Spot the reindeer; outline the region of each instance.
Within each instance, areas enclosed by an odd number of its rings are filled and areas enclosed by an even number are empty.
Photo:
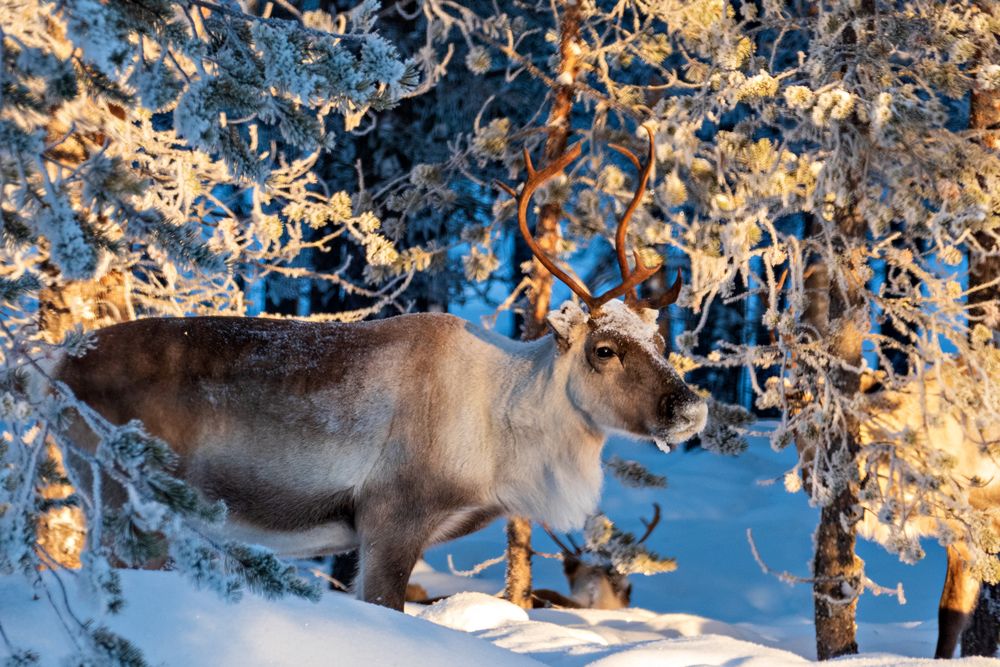
[[[631,205],[619,221],[616,237],[622,283],[595,297],[540,250],[527,225],[532,193],[581,155],[580,143],[539,171],[525,149],[527,178],[519,191],[503,186],[516,199],[519,229],[536,258],[579,297],[587,310],[570,301],[546,318],[551,334],[532,342],[516,342],[446,314],[407,314],[383,320],[349,324],[234,317],[150,318],[109,327],[96,332],[94,348],[78,359],[63,355],[47,362],[47,373],[116,425],[135,419],[173,448],[180,458],[179,473],[208,499],[225,501],[229,511],[218,537],[263,545],[286,557],[308,557],[359,548],[360,564],[355,594],[363,600],[402,610],[408,575],[422,551],[430,545],[472,532],[501,515],[523,515],[563,530],[579,527],[596,506],[602,483],[600,454],[609,431],[656,441],[665,450],[701,431],[706,421],[707,403],[687,386],[664,357],[664,342],[656,327],[657,310],[676,299],[681,279],[659,301],[638,300],[635,288],[661,267],[647,267],[635,252],[635,269],[629,269],[624,240],[630,217],[644,194],[654,159],[652,132],[647,155]],[[73,427],[75,440],[91,450],[98,443],[79,423]],[[624,147],[615,147],[638,166],[640,160]]]
[[[902,506],[914,504],[912,494],[907,488],[905,467],[928,466],[927,462],[906,461],[905,452],[895,447],[905,436],[929,443],[956,463],[948,481],[957,507],[967,505],[977,510],[990,512],[993,529],[1000,535],[1000,465],[990,453],[1000,442],[1000,424],[977,426],[972,417],[952,403],[959,375],[968,372],[958,360],[946,360],[937,368],[928,368],[922,383],[913,381],[900,387],[888,388],[883,387],[884,374],[868,371],[861,375],[861,389],[867,396],[867,410],[860,427],[860,439],[863,449],[870,453],[861,463],[862,489],[877,497],[900,497]],[[904,530],[906,538],[941,537],[944,530],[957,538],[947,544],[947,571],[938,609],[938,637],[935,658],[951,658],[976,605],[980,584],[974,570],[969,546],[961,536],[964,529],[949,518],[923,515],[907,519]],[[857,533],[862,537],[892,548],[892,542],[899,537],[865,503],[863,494],[862,511]],[[795,442],[802,464],[802,475],[807,493],[810,488],[808,471],[816,455],[815,443],[806,433],[798,433]],[[793,413],[798,414],[813,400],[812,396],[793,393],[787,396]],[[771,343],[777,343],[781,338],[772,330]],[[779,293],[787,275],[787,271],[778,282]]]
[[[549,527],[543,525],[544,530],[560,549],[564,572],[570,586],[569,598],[547,588],[531,592],[537,607],[552,606],[613,610],[627,608],[631,603],[632,586],[628,579],[628,572],[623,572],[610,563],[588,563],[584,558],[584,549],[577,545],[570,534],[565,535],[572,548],[566,546]],[[648,539],[660,521],[660,505],[654,502],[654,513],[651,521],[642,520],[646,531],[634,544],[641,545]]]
[[[873,379],[870,391],[872,407],[866,420],[861,423],[861,444],[876,451],[861,470],[868,484],[878,484],[880,494],[887,494],[890,482],[881,471],[889,468],[887,458],[897,456],[895,446],[902,437],[914,437],[930,444],[956,463],[948,482],[955,503],[989,513],[993,531],[1000,533],[1000,464],[990,453],[1000,441],[1000,424],[978,427],[972,417],[952,404],[955,388],[955,374],[968,372],[958,362],[947,362],[937,369],[929,369],[922,387],[917,381],[898,389],[880,389]],[[975,572],[969,547],[962,535],[964,528],[952,520],[921,516],[910,521],[908,534],[913,537],[941,537],[943,530],[956,538],[947,545],[947,571],[938,609],[938,638],[935,651],[936,658],[951,658],[976,605],[981,583]],[[893,537],[885,524],[871,511],[866,511],[858,527],[862,537],[884,544]],[[908,500],[909,493],[896,489],[895,496]]]

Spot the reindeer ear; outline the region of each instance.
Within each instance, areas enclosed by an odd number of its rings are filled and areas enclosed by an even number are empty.
[[[573,576],[579,568],[581,564],[580,560],[572,554],[564,553],[563,560],[563,566],[565,575],[569,576]]]
[[[558,310],[550,312],[546,318],[546,323],[554,335],[560,351],[564,351],[571,346],[574,336],[574,330],[581,324],[587,322],[588,316],[577,303],[568,300]]]
[[[656,324],[659,315],[659,311],[655,309],[649,308],[641,308],[639,311],[640,318],[647,324]]]

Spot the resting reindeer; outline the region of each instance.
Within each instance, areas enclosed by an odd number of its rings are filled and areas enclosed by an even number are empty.
[[[425,547],[475,530],[502,514],[523,515],[564,530],[580,526],[597,503],[602,482],[600,452],[610,430],[667,444],[681,442],[704,428],[707,404],[688,388],[663,356],[664,344],[655,324],[657,310],[677,297],[680,280],[660,303],[638,301],[635,287],[658,271],[637,260],[629,271],[624,239],[628,220],[645,191],[654,153],[651,135],[649,155],[631,206],[618,224],[617,247],[623,283],[595,297],[541,252],[528,230],[527,215],[532,193],[580,155],[580,144],[537,172],[526,155],[528,178],[517,196],[519,230],[538,259],[577,294],[589,310],[568,302],[547,317],[552,334],[532,342],[515,342],[446,314],[410,314],[373,322],[347,324],[225,317],[146,319],[97,331],[96,346],[82,357],[51,360],[50,372],[114,424],[137,419],[178,452],[182,475],[209,498],[224,500],[229,511],[221,537],[264,545],[283,555],[304,557],[360,548],[360,570],[355,593],[365,600],[401,610],[409,573]],[[77,438],[85,447],[88,434],[77,428]]]
[[[880,468],[886,471],[888,451],[896,452],[896,445],[905,434],[928,443],[954,461],[949,480],[956,504],[967,503],[977,510],[990,511],[993,530],[1000,534],[1000,516],[996,511],[1000,504],[1000,462],[989,454],[1000,442],[1000,423],[979,429],[970,417],[952,405],[950,399],[955,389],[953,374],[966,372],[957,363],[947,361],[937,370],[929,370],[922,390],[916,382],[900,389],[879,391],[873,397],[874,405],[867,420],[861,424],[861,441],[869,449],[876,444],[884,454],[874,454],[877,460],[870,458],[861,475]],[[938,618],[939,624],[935,658],[951,658],[976,605],[980,583],[971,567],[969,546],[963,541],[963,528],[946,519],[943,523],[931,517],[921,516],[910,522],[908,533],[913,536],[940,537],[942,530],[950,531],[958,538],[947,546],[947,572],[940,600]],[[861,536],[883,543],[892,536],[874,513],[867,511],[858,529]],[[869,478],[875,475],[884,494],[884,477],[871,472]]]
[[[866,417],[860,424],[860,438],[865,454],[861,464],[863,515],[858,525],[858,535],[892,548],[894,540],[941,536],[943,530],[958,538],[947,546],[947,572],[939,606],[939,624],[935,658],[951,658],[976,605],[980,582],[973,571],[969,547],[962,539],[964,529],[946,516],[935,512],[924,514],[917,512],[907,468],[931,468],[926,472],[939,474],[944,471],[933,469],[934,461],[913,460],[899,444],[905,437],[930,445],[955,464],[943,484],[950,486],[955,507],[960,508],[966,504],[977,510],[990,511],[994,531],[1000,532],[1000,462],[991,455],[1000,443],[1000,423],[978,427],[973,418],[952,404],[951,397],[957,393],[958,376],[967,372],[958,361],[947,360],[936,369],[928,369],[922,388],[916,380],[899,388],[883,389],[877,374],[868,372],[861,376],[862,390],[868,394]],[[899,506],[914,517],[904,517],[903,535],[891,530],[870,506],[869,497],[876,500],[890,497],[900,499]],[[806,474],[816,451],[809,435],[799,434],[795,442]],[[791,396],[792,411],[799,412],[813,399],[810,395]],[[806,490],[810,487],[808,475],[804,474]]]
[[[617,568],[611,563],[593,563],[585,561],[583,549],[575,543],[568,533],[566,537],[572,548],[568,547],[546,526],[545,531],[560,549],[564,572],[570,587],[569,597],[547,589],[533,590],[532,595],[538,606],[553,606],[613,610],[627,608],[631,603],[632,586],[628,579],[628,573]],[[660,521],[660,505],[654,502],[654,515],[648,523],[644,519],[645,533],[635,542],[636,546],[642,545],[650,536]]]

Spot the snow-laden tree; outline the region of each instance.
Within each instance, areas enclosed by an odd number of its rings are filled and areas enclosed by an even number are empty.
[[[317,591],[269,553],[243,545],[216,543],[204,532],[205,524],[223,519],[224,507],[206,503],[174,474],[175,455],[138,423],[114,425],[74,398],[65,386],[49,381],[44,361],[55,344],[76,355],[89,349],[88,328],[148,315],[243,314],[248,306],[247,287],[268,274],[328,282],[366,299],[365,307],[328,316],[352,321],[397,304],[416,267],[381,230],[381,221],[346,191],[331,191],[314,173],[314,164],[365,116],[388,108],[413,89],[418,74],[374,28],[379,5],[369,0],[340,16],[301,12],[295,20],[281,20],[233,1],[3,0],[0,4],[0,290],[3,374],[0,378],[0,573],[22,572],[51,601],[85,661],[139,663],[141,659],[125,639],[113,636],[98,620],[78,619],[57,591],[67,576],[83,580],[97,592],[107,613],[125,604],[113,565],[166,560],[196,583],[235,600],[244,588],[266,595],[315,595]],[[366,281],[347,281],[340,270],[318,273],[296,263],[304,251],[321,251],[340,238],[361,248]],[[59,541],[39,539],[39,520],[54,513],[81,515],[87,532],[64,531]],[[107,507],[101,485],[119,486],[127,500],[119,507]],[[1,633],[12,656],[28,660],[6,633]],[[66,561],[83,565],[77,573],[60,567]],[[80,419],[91,433],[70,429]]]
[[[962,478],[926,433],[945,416],[932,402],[918,400],[905,429],[879,433],[869,425],[886,409],[884,388],[943,394],[947,411],[980,437],[1000,418],[1000,355],[993,334],[1000,323],[995,287],[1000,277],[969,269],[994,264],[1000,227],[1000,158],[966,122],[970,91],[992,91],[998,87],[997,7],[968,2],[860,2],[793,4],[705,3],[702,30],[693,33],[675,24],[670,34],[682,56],[674,95],[658,107],[661,166],[667,173],[656,199],[677,230],[671,241],[691,259],[692,279],[681,300],[702,314],[696,329],[680,338],[681,348],[692,351],[709,326],[710,303],[739,296],[740,284],[763,302],[763,320],[775,339],[764,346],[724,341],[700,363],[758,368],[777,375],[755,384],[758,408],[779,408],[783,417],[771,440],[776,448],[795,442],[804,454],[785,480],[792,489],[805,488],[821,512],[813,570],[818,652],[821,659],[856,651],[854,609],[867,580],[853,546],[859,520],[878,518],[888,548],[910,563],[924,556],[912,525],[921,520],[937,522],[943,545],[960,541],[971,549],[975,571],[989,581],[999,575],[992,555],[1000,545],[989,516],[968,505],[963,492],[977,481]],[[980,454],[995,457],[997,443],[986,437]]]

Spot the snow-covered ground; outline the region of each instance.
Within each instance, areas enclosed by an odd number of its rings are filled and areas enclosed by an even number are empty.
[[[651,445],[612,440],[607,453],[638,460],[668,477],[667,490],[635,490],[609,478],[601,508],[624,528],[639,529],[654,500],[663,506],[663,521],[648,541],[655,551],[678,558],[678,571],[651,577],[632,576],[634,608],[626,611],[522,610],[490,596],[502,587],[502,565],[471,579],[448,574],[447,557],[451,554],[457,568],[466,568],[503,552],[503,523],[429,551],[414,578],[433,595],[473,590],[429,607],[409,605],[405,616],[331,592],[318,605],[299,600],[267,602],[249,597],[237,605],[227,605],[209,593],[195,591],[169,572],[125,572],[123,579],[129,605],[121,615],[103,620],[113,629],[138,642],[154,665],[436,665],[469,664],[482,667],[529,664],[618,666],[663,665],[785,666],[802,664],[814,656],[809,587],[791,586],[761,572],[748,547],[745,531],[751,528],[763,558],[773,568],[807,576],[811,537],[816,515],[801,495],[788,495],[779,478],[792,462],[792,453],[772,453],[763,439],[753,439],[749,452],[735,459],[702,452],[662,454]],[[861,656],[841,660],[850,666],[930,665],[936,630],[936,602],[944,572],[943,553],[928,543],[928,558],[916,568],[902,565],[870,544],[860,547],[871,578],[889,587],[902,580],[908,601],[901,607],[895,598],[864,596],[859,605]],[[45,601],[34,599],[28,585],[18,578],[0,579],[0,621],[14,644],[39,650],[48,664],[58,664],[71,649]],[[536,558],[536,586],[567,592],[559,562]],[[534,538],[539,551],[556,550],[541,532]],[[84,594],[69,591],[81,613],[88,613]],[[964,664],[1000,665],[999,660],[969,659]],[[779,479],[767,487],[760,481]]]

